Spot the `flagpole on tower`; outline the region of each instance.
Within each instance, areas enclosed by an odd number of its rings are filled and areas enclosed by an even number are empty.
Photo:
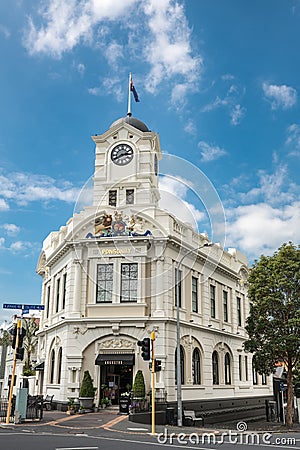
[[[128,93],[128,110],[127,115],[130,116],[132,115],[131,110],[131,88],[132,76],[130,71],[129,76]]]

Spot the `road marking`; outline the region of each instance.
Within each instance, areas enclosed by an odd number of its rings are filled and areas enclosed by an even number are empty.
[[[124,415],[117,417],[114,419],[102,425],[101,424],[101,428],[108,429],[112,426],[124,420],[125,419],[127,419],[127,415]]]
[[[60,448],[56,448],[56,450],[96,450],[100,448],[98,447],[63,447],[65,448],[58,447]]]
[[[148,432],[150,430],[147,428],[148,429],[144,428],[132,427],[132,428],[127,427],[128,430],[133,431],[144,431]]]

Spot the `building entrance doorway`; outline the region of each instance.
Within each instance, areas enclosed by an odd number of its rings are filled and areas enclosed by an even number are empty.
[[[100,353],[96,359],[95,364],[100,366],[100,375],[99,379],[100,385],[99,384],[100,399],[107,398],[113,404],[118,405],[120,396],[124,393],[132,391],[133,377],[133,368],[135,361],[135,355],[132,353]]]
[[[133,370],[133,366],[124,365],[120,364],[101,366],[100,388],[101,394],[101,398],[106,398],[110,400],[112,405],[120,403],[119,402],[120,395],[126,392],[130,392],[132,388],[133,376],[132,377]]]

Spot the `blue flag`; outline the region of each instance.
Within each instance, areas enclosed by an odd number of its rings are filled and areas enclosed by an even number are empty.
[[[134,86],[132,78],[130,78],[130,90],[133,94],[135,101],[136,102],[140,102],[137,92]]]

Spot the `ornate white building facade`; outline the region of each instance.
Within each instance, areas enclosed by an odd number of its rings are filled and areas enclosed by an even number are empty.
[[[142,360],[137,342],[155,331],[155,356],[162,361],[162,371],[156,374],[156,396],[169,402],[176,401],[176,306],[179,301],[181,346],[181,374],[183,402],[219,398],[242,398],[271,395],[272,388],[270,379],[252,372],[252,356],[244,352],[243,345],[246,335],[244,326],[249,309],[246,286],[242,281],[247,278],[248,268],[246,257],[234,249],[226,251],[216,244],[206,248],[208,238],[159,207],[158,166],[161,155],[159,137],[142,122],[132,117],[128,116],[113,123],[105,133],[91,137],[97,145],[91,204],[72,217],[59,231],[51,232],[44,242],[36,270],[42,277],[41,303],[45,306],[40,323],[38,357],[38,393],[53,395],[58,402],[78,397],[80,383],[85,369],[90,371],[99,400],[102,385],[106,385],[112,402],[117,402],[120,394],[132,385],[137,369],[143,371],[148,391],[150,387],[150,374],[148,363]],[[179,299],[175,295],[175,276],[180,278]],[[90,193],[88,187],[82,195]]]

